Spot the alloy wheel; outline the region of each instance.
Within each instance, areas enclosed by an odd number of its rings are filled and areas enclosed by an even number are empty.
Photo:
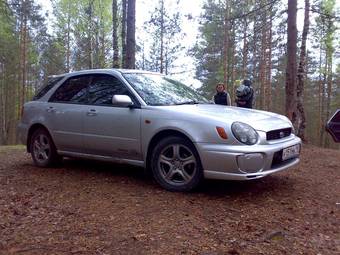
[[[50,158],[51,154],[51,145],[48,138],[45,134],[40,133],[39,135],[35,136],[34,140],[33,141],[33,153],[35,158],[37,162],[41,164],[45,164]]]
[[[186,146],[182,144],[170,144],[164,148],[161,152],[159,156],[158,163],[158,167],[160,171],[160,174],[164,181],[171,185],[181,185],[189,183],[194,177],[196,173],[197,169],[197,162],[195,157],[190,149]]]

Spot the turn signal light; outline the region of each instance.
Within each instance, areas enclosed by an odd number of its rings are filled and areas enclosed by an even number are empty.
[[[228,139],[227,133],[226,132],[224,128],[222,127],[216,127],[216,129],[219,135],[222,139]]]

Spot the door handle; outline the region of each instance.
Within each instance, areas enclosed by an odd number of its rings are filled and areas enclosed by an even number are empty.
[[[51,106],[47,108],[46,111],[50,113],[54,112],[57,110],[53,107]]]
[[[87,116],[96,116],[97,115],[97,111],[95,109],[91,109],[87,112]]]

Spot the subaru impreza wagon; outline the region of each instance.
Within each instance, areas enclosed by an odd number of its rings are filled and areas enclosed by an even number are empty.
[[[22,142],[27,145],[27,149],[36,165],[42,167],[48,167],[65,157],[74,157],[125,163],[151,169],[155,180],[166,189],[174,191],[187,191],[196,187],[203,178],[234,180],[248,180],[260,178],[270,174],[290,168],[299,162],[301,140],[295,135],[291,122],[284,116],[270,112],[226,106],[214,105],[194,90],[171,78],[155,73],[132,70],[101,69],[75,72],[54,76],[39,90],[33,100],[24,105],[23,116],[18,128]]]

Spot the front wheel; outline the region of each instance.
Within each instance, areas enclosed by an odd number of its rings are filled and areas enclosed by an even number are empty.
[[[168,137],[161,140],[156,146],[153,151],[151,159],[151,166],[154,177],[159,184],[164,188],[170,191],[189,191],[197,187],[200,182],[203,178],[203,172],[198,154],[193,144],[189,141],[180,137]]]

